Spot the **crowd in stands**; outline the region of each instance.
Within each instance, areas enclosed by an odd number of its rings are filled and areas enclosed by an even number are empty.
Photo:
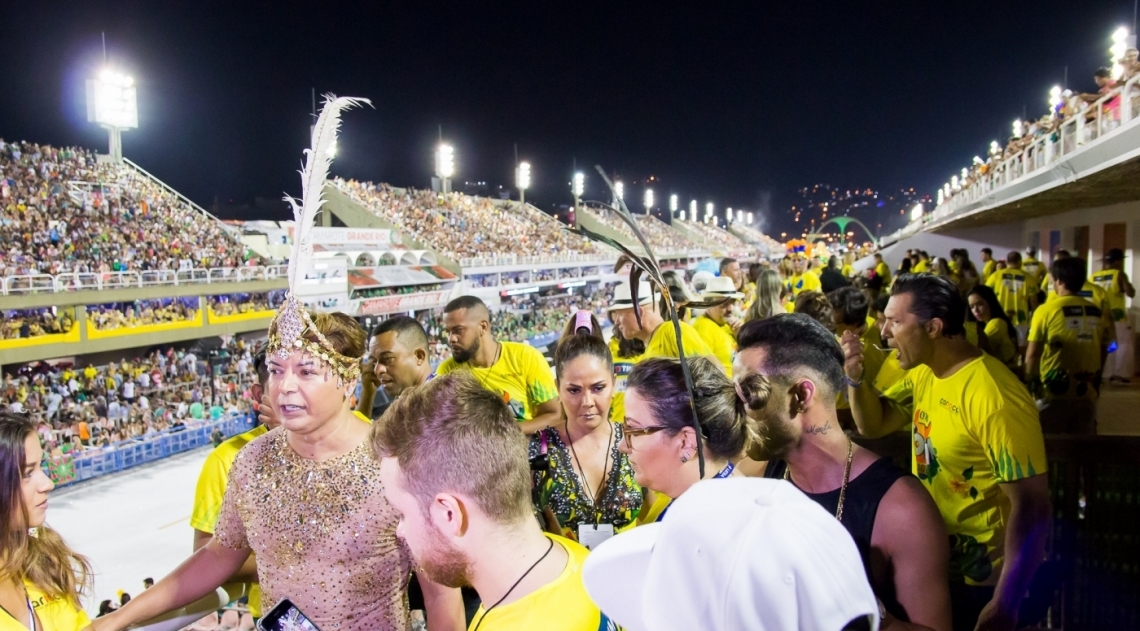
[[[247,251],[238,239],[224,230],[219,222],[204,216],[129,166],[97,161],[94,152],[74,147],[57,148],[25,142],[0,141],[0,276],[73,272],[102,273],[130,270],[172,270],[215,267],[237,267],[247,262]],[[85,183],[80,200],[73,199],[67,186],[73,182]]]
[[[495,258],[510,254],[521,256],[547,256],[592,254],[598,251],[595,246],[582,238],[567,232],[557,220],[529,207],[521,208],[516,204],[497,204],[488,199],[453,193],[445,195],[426,190],[395,189],[389,185],[338,179],[334,183],[352,199],[380,217],[394,224],[401,233],[412,240],[420,242],[454,260],[473,258]]]
[[[706,241],[716,248],[729,252],[744,252],[752,249],[739,237],[714,225],[697,222],[685,222],[684,226],[700,235]]]
[[[198,297],[184,297],[180,298],[169,298],[147,299],[126,303],[117,303],[87,306],[87,317],[96,329],[102,331],[123,328],[130,328],[149,325],[193,320],[198,317],[199,301]]]
[[[397,287],[388,287],[353,289],[353,298],[358,299],[382,297],[398,295],[402,295],[425,292],[432,292],[439,291],[443,288],[443,284],[435,283],[431,284]]]
[[[1140,64],[1137,48],[1128,48],[1121,59],[1116,60],[1112,68],[1102,67],[1096,70],[1092,78],[1097,88],[1097,92],[1083,93],[1055,87],[1050,95],[1050,108],[1042,116],[1024,121],[1018,120],[1013,123],[1012,133],[1005,143],[992,142],[987,158],[975,157],[971,165],[943,186],[939,196],[940,204],[967,189],[1003,163],[1045,137],[1049,137],[1049,142],[1056,143],[1061,141],[1060,127],[1065,121],[1078,117],[1084,117],[1086,124],[1086,137],[1077,140],[1083,142],[1119,126],[1121,118],[1120,110],[1122,106],[1132,108],[1133,115],[1140,114],[1140,91],[1134,88],[1129,94],[1120,94],[1127,82],[1140,74]],[[1094,105],[1108,95],[1118,95],[1102,103],[1100,113]],[[1097,115],[1100,114],[1101,128],[1096,130]]]
[[[223,349],[228,355],[219,365],[219,376],[210,376],[207,357],[200,357],[191,351],[169,349],[101,366],[40,363],[24,367],[15,374],[5,373],[0,381],[0,410],[28,414],[37,424],[47,452],[56,454],[112,447],[116,443],[219,418],[225,415],[248,413],[251,407],[246,390],[256,379],[252,359],[253,349],[240,341],[233,341]],[[211,401],[211,378],[216,398]]]
[[[704,249],[661,221],[649,215],[634,215],[635,220],[646,239],[657,254],[694,252]],[[624,237],[623,242],[637,250],[642,249],[629,225],[609,209],[588,207],[583,206],[579,212],[587,213],[597,221]]]
[[[221,316],[277,309],[283,303],[285,296],[285,290],[273,290],[275,291],[243,294],[224,294],[209,296],[209,303],[213,312]]]
[[[34,308],[30,309],[8,310],[0,311],[0,339],[16,339],[68,333],[74,325],[74,311],[70,308]]]

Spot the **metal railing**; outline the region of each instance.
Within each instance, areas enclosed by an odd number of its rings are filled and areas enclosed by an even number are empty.
[[[122,162],[127,165],[135,171],[141,176],[149,180],[180,201],[184,203],[194,210],[218,223],[220,227],[234,235],[240,239],[241,233],[240,229],[234,227],[224,223],[214,215],[179,192],[168,185],[164,182],[135,163],[126,158],[122,158]]]
[[[475,268],[484,267],[541,264],[578,263],[597,264],[611,263],[616,259],[601,257],[597,254],[562,254],[558,255],[530,256],[506,255],[491,257],[476,257],[459,259],[460,265],[464,267],[471,267]]]
[[[1091,146],[1140,120],[1140,74],[1073,114],[1055,129],[1042,134],[1017,153],[1000,161],[989,164],[985,173],[976,173],[967,178],[968,183],[956,190],[930,213],[882,239],[886,244],[914,234],[931,224],[953,216],[967,205],[977,202],[996,191],[1044,168],[1052,166],[1063,158]],[[1112,107],[1107,106],[1118,98],[1118,103]]]
[[[182,270],[151,270],[85,273],[81,272],[70,272],[53,275],[43,274],[14,275],[0,278],[0,295],[47,293],[65,293],[74,291],[137,288],[156,286],[172,286],[286,279],[288,271],[288,265],[259,266],[218,268],[194,268]]]

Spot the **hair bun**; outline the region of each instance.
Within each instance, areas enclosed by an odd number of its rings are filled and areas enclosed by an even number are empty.
[[[758,411],[766,408],[772,389],[772,383],[766,376],[752,373],[735,382],[739,401],[750,411]]]

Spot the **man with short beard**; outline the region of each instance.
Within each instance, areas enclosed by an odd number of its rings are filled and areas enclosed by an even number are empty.
[[[752,415],[758,422],[763,442],[749,450],[753,460],[767,460],[764,477],[786,479],[831,513],[849,531],[861,555],[868,579],[884,612],[882,629],[929,629],[949,631],[951,623],[948,577],[949,543],[938,509],[920,482],[887,459],[854,444],[841,430],[836,411],[836,395],[845,387],[844,354],[834,335],[807,314],[795,313],[751,322],[741,328],[734,372],[740,380],[759,375],[771,385],[766,406]]]
[[[398,531],[412,553],[421,574],[444,586],[473,585],[483,603],[471,624],[474,631],[595,631],[613,628],[589,598],[582,583],[581,568],[588,551],[576,542],[543,532],[532,513],[530,469],[525,441],[506,402],[484,388],[471,375],[460,372],[438,377],[421,386],[410,387],[395,400],[381,422],[373,426],[370,440],[375,456],[380,459],[381,480],[386,498],[401,515]]]
[[[441,376],[457,370],[467,370],[484,386],[507,402],[523,432],[530,434],[560,422],[560,407],[552,371],[540,352],[529,344],[495,340],[491,332],[491,316],[487,307],[478,297],[462,296],[448,303],[444,309],[443,321],[452,355],[437,368],[437,375]]]

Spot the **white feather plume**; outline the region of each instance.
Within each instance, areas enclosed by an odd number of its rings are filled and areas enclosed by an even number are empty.
[[[302,172],[302,197],[300,201],[288,195],[284,198],[293,208],[295,223],[293,248],[289,261],[288,277],[290,289],[295,293],[300,285],[312,254],[311,232],[318,213],[325,200],[323,194],[340,125],[340,115],[343,110],[363,104],[372,105],[369,99],[350,97],[337,97],[331,94],[326,94],[321,112],[313,129],[310,148],[305,150],[306,160]]]

